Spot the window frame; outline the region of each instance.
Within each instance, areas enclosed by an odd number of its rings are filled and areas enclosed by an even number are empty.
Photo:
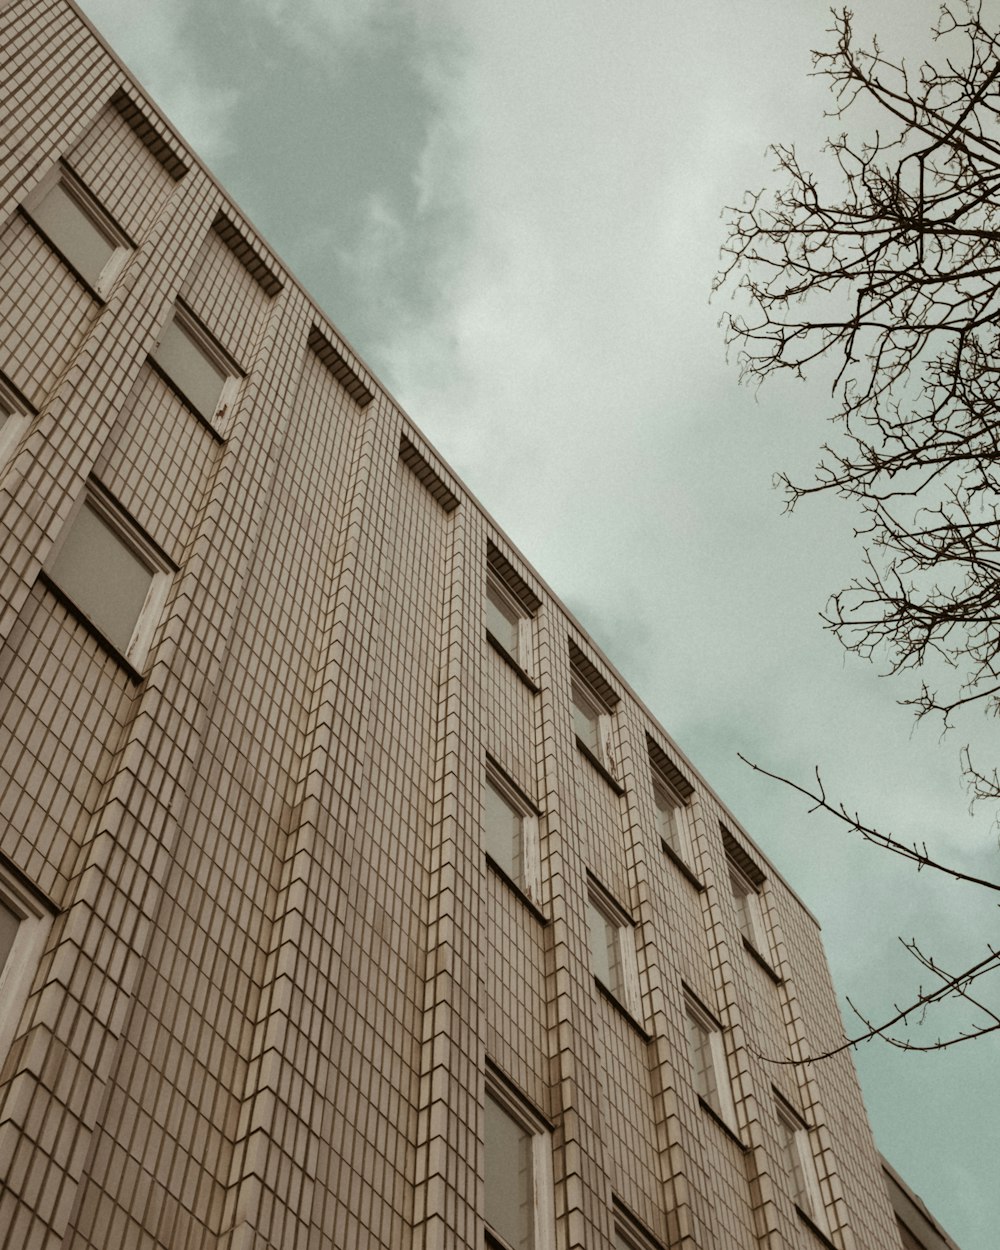
[[[595,982],[637,1022],[641,1020],[642,1009],[635,938],[636,921],[588,870],[587,895],[588,956]],[[593,932],[591,924],[591,910],[604,921],[606,939],[613,929],[617,950],[618,985],[609,985],[594,968]]]
[[[218,438],[222,437],[216,424],[228,411],[244,375],[242,369],[192,311],[182,301],[176,300],[162,323],[147,360],[192,413]],[[214,369],[223,375],[223,382],[212,412],[206,413],[185,389],[182,380],[178,380],[156,354],[170,328],[176,324],[181,333]]]
[[[530,672],[532,666],[531,643],[531,617],[517,598],[492,569],[488,567],[486,589],[486,629],[493,642],[507,652],[525,672]],[[490,628],[491,606],[503,617],[515,632],[515,644],[512,650],[496,630]]]
[[[663,1245],[639,1220],[617,1196],[613,1194],[613,1239],[616,1250],[666,1250]]]
[[[486,1075],[483,1109],[483,1157],[485,1162],[486,1141],[485,1118],[485,1102],[488,1098],[523,1131],[528,1134],[531,1142],[533,1233],[533,1250],[555,1250],[555,1214],[552,1157],[552,1136],[551,1127],[520,1094],[514,1091],[500,1073],[489,1066]],[[514,1250],[502,1234],[487,1222],[484,1202],[483,1219],[486,1244],[504,1250]],[[485,1166],[483,1176],[485,1199]]]
[[[692,1086],[699,1100],[739,1142],[735,1101],[730,1077],[724,1030],[721,1024],[689,990],[684,993],[685,1031],[689,1060],[692,1071]],[[704,1056],[697,1053],[688,1026],[688,1021],[695,1026],[702,1040],[697,1050],[707,1045],[718,1105],[714,1102],[710,1091],[702,1091],[697,1074],[707,1065],[701,1062]]]
[[[806,1120],[778,1090],[774,1089],[775,1108],[780,1134],[781,1162],[789,1182],[789,1193],[795,1206],[826,1236],[830,1236],[830,1226],[812,1146],[812,1131]],[[794,1164],[791,1173],[788,1165],[794,1163],[788,1153],[793,1152],[802,1186],[799,1190],[796,1184]],[[790,1135],[785,1137],[784,1130]]]
[[[486,819],[486,804],[484,795],[482,826],[484,838],[484,853],[491,865],[515,886],[537,908],[540,903],[540,861],[539,812],[519,788],[491,757],[487,756],[483,784],[490,787],[520,820],[520,872],[518,876],[511,876],[504,864],[498,862],[485,845]]]
[[[47,581],[86,623],[88,628],[99,637],[106,648],[122,659],[138,674],[147,659],[153,636],[162,616],[176,567],[110,495],[96,481],[89,481],[67,517],[44,563],[43,570]],[[113,534],[150,572],[150,583],[124,650],[111,640],[85,609],[60,583],[53,571],[57,565],[59,556],[82,510],[89,507]]]
[[[53,914],[21,880],[0,861],[0,902],[18,918],[18,928],[5,964],[0,971],[0,1065],[14,1039],[53,919]]]
[[[691,821],[693,815],[690,799],[684,799],[676,789],[660,772],[656,767],[652,766],[652,782],[658,831],[662,841],[686,866],[694,867],[694,842]],[[675,836],[670,837],[665,829],[666,823]],[[664,820],[668,808],[670,813]]]
[[[736,909],[738,926],[742,937],[754,952],[766,961],[769,966],[773,965],[768,929],[764,913],[761,889],[731,856],[727,854],[727,866],[731,892]]]
[[[0,471],[13,459],[21,440],[30,427],[33,415],[11,386],[0,376]]]
[[[24,200],[20,207],[35,229],[91,293],[103,302],[107,297],[134,250],[134,243],[68,165],[58,162]],[[58,235],[36,218],[36,211],[56,188],[61,188],[67,198],[109,245],[109,254],[95,280],[84,272],[79,258],[73,258],[72,251]]]

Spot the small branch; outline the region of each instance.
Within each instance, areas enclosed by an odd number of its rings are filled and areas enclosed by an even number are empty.
[[[809,799],[813,805],[810,811],[825,811],[859,834],[865,840],[915,863],[919,871],[926,868],[942,873],[958,881],[966,882],[1000,893],[1000,883],[969,874],[933,859],[928,853],[925,845],[921,848],[915,843],[911,846],[901,842],[892,834],[886,834],[863,823],[857,814],[851,815],[844,805],[836,805],[827,799],[818,768],[816,770],[816,791],[812,790],[755,763],[738,752],[738,757],[754,771],[779,782]]]

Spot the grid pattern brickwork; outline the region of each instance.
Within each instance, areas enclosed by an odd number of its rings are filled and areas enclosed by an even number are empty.
[[[402,1247],[480,1250],[484,1242],[484,1113],[487,1079],[525,1113],[551,1158],[553,1228],[536,1230],[538,1250],[611,1250],[616,1203],[670,1250],[810,1245],[784,1170],[772,1082],[809,1125],[826,1221],[837,1250],[899,1244],[850,1058],[813,1067],[773,1069],[757,1055],[800,1057],[836,1042],[841,1025],[815,922],[665,732],[347,346],[67,0],[0,5],[0,33],[9,70],[8,149],[0,159],[0,375],[24,399],[25,430],[0,472],[0,881],[26,881],[54,916],[0,1069],[0,1241],[30,1250]],[[164,555],[170,584],[140,672],[122,660],[43,573],[75,503],[95,482]],[[103,303],[88,293],[18,207],[62,159],[135,244]],[[239,366],[219,430],[210,433],[147,360],[179,298]],[[487,755],[538,808],[539,895],[533,908],[485,862],[480,822]],[[635,1017],[594,985],[586,909],[593,874],[634,922],[622,932],[635,946]],[[490,560],[513,578],[531,625],[529,683],[487,643],[485,590]],[[730,886],[721,824],[759,866],[773,977],[744,948]],[[649,741],[684,779],[693,881],[661,850]],[[734,1109],[726,1121],[698,1099],[684,1024],[692,997],[712,1023]],[[584,675],[603,707],[599,763],[578,748],[571,713],[573,672]]]

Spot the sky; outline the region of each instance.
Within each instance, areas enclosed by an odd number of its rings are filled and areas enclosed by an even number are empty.
[[[870,1014],[913,998],[922,979],[897,940],[914,938],[955,972],[987,953],[996,905],[970,887],[916,872],[809,811],[803,800],[742,764],[737,753],[805,782],[819,765],[829,792],[873,822],[980,876],[1000,878],[995,812],[971,807],[959,773],[959,748],[971,736],[987,762],[996,730],[980,717],[947,736],[898,705],[915,687],[843,652],[818,617],[829,595],[860,570],[850,508],[822,498],[785,516],[774,473],[809,476],[833,406],[823,377],[741,388],[718,323],[728,301],[708,298],[726,231],[721,213],[748,189],[775,186],[769,142],[794,142],[820,166],[827,88],[810,74],[809,49],[829,46],[830,9],[822,0],[507,0],[98,0],[81,6],[235,200],[517,546],[575,614],[820,920],[836,987]],[[855,1056],[878,1145],[964,1250],[994,1250],[1000,1215],[996,1152],[998,1042],[993,1037],[923,1056],[868,1043]],[[937,0],[853,0],[857,28],[913,55],[927,54]],[[927,1020],[928,1041],[948,1023]]]

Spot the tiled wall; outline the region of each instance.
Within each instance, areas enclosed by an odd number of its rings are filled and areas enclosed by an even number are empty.
[[[0,170],[0,374],[28,422],[0,474],[3,598],[0,602],[0,879],[33,891],[50,928],[0,1073],[0,1242],[5,1248],[482,1246],[482,1110],[487,1074],[539,1116],[552,1150],[555,1223],[545,1247],[610,1247],[616,1210],[658,1245],[701,1249],[823,1245],[795,1211],[781,1160],[773,1086],[812,1124],[830,1235],[839,1250],[898,1245],[852,1066],[846,1056],[806,1069],[765,1063],[832,1044],[841,1027],[815,923],[620,678],[401,414],[67,2],[0,4],[0,32],[10,73],[12,158]],[[147,657],[134,672],[45,577],[45,560],[88,480],[99,484],[164,555],[172,584]],[[62,159],[135,245],[106,299],[86,290],[19,205]],[[224,413],[200,419],[146,359],[178,298],[200,321],[239,371]],[[531,901],[485,862],[479,825],[487,754],[538,811],[540,887]],[[636,981],[632,1011],[600,989],[590,970],[585,908],[589,880],[599,881],[627,917]],[[483,636],[488,542],[531,591],[531,673],[520,673]],[[726,1125],[697,1098],[683,1025],[688,993],[722,1026],[736,1118]],[[647,733],[693,786],[688,872],[664,854],[656,827]],[[762,873],[770,969],[747,951],[738,928],[720,827],[722,820]],[[570,723],[570,641],[610,691],[607,768],[579,751]]]

